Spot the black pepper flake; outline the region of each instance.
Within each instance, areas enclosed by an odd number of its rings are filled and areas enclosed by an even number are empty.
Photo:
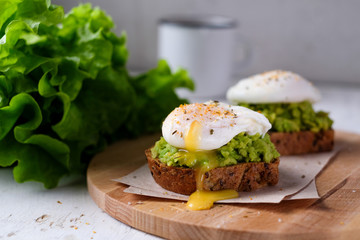
[[[214,131],[213,129],[210,129],[210,135],[213,135]]]
[[[219,101],[217,100],[212,101],[215,103],[219,103]]]
[[[301,178],[305,178],[305,175],[302,175]]]
[[[186,118],[187,121],[191,119],[190,118]]]
[[[178,131],[176,130],[171,134],[173,135]]]
[[[181,139],[183,137],[183,133],[181,131],[180,135]]]

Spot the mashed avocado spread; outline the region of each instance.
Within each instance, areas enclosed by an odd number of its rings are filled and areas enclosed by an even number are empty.
[[[218,161],[217,166],[228,166],[246,162],[264,162],[269,163],[280,156],[270,139],[269,135],[267,134],[262,138],[261,134],[249,135],[245,133],[240,133],[231,140],[230,142],[218,149],[210,151],[216,156],[216,160]],[[194,167],[196,165],[206,165],[208,161],[207,156],[209,154],[199,155],[199,157],[191,161],[185,158],[186,155],[184,150],[179,149],[168,144],[162,136],[159,141],[156,142],[154,147],[151,150],[153,158],[159,158],[161,162],[165,163],[169,166]]]
[[[259,112],[263,114],[269,120],[272,125],[271,131],[278,132],[296,132],[300,131],[309,130],[313,132],[318,132],[322,130],[327,130],[331,128],[333,121],[329,118],[328,113],[322,111],[316,112],[314,110],[311,103],[307,101],[296,103],[285,103],[263,104],[253,104],[241,103],[237,105],[246,107]]]

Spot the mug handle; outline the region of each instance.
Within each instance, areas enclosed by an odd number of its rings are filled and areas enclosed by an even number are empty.
[[[242,70],[250,64],[252,57],[253,52],[252,51],[251,43],[245,37],[240,34],[237,34],[236,39],[234,58],[232,77],[234,81],[239,77],[241,77]]]

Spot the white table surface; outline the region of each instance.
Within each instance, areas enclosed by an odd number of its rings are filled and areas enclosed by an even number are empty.
[[[30,182],[19,184],[14,181],[12,175],[12,169],[8,168],[0,168],[0,239],[61,239],[65,240],[86,239],[158,239],[157,237],[145,233],[132,228],[112,218],[99,208],[93,201],[87,191],[85,176],[74,176],[63,179],[59,187],[46,191],[40,183]],[[315,105],[316,109],[331,112],[330,117],[335,120],[334,127],[335,130],[344,130],[352,132],[360,133],[360,86],[345,86],[329,84],[318,86],[323,96],[323,100]]]

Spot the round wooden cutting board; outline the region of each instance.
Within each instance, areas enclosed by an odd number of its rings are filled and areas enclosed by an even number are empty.
[[[334,144],[344,144],[344,148],[336,155],[315,179],[321,199],[283,201],[278,204],[216,204],[211,210],[197,211],[187,210],[184,202],[137,195],[122,192],[127,186],[110,180],[126,175],[145,163],[144,150],[154,144],[160,135],[145,136],[139,139],[119,142],[109,147],[103,152],[94,157],[89,166],[87,173],[88,189],[91,196],[98,206],[113,217],[130,226],[155,235],[170,239],[310,239],[360,239],[360,135],[337,131]]]

